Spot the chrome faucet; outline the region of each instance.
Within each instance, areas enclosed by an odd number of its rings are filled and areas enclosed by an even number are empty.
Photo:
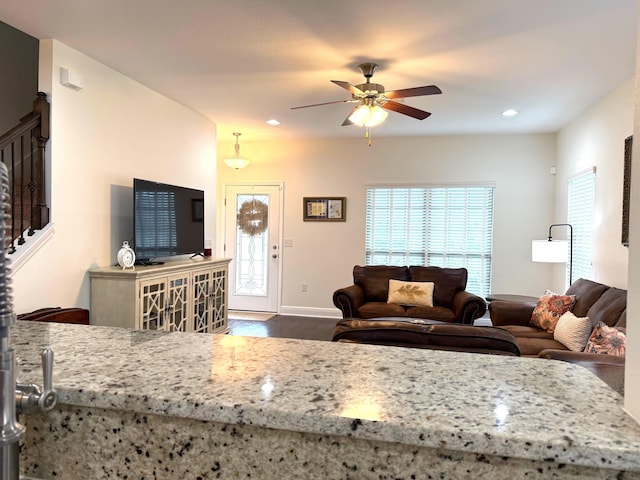
[[[0,480],[19,480],[19,442],[26,428],[18,422],[16,413],[32,413],[50,411],[55,405],[57,396],[52,386],[53,352],[51,348],[45,349],[42,354],[44,385],[43,389],[34,384],[18,384],[16,380],[16,359],[14,350],[10,346],[10,327],[14,325],[16,318],[13,309],[10,272],[8,268],[6,230],[11,218],[8,175],[6,165],[0,162],[0,417]]]

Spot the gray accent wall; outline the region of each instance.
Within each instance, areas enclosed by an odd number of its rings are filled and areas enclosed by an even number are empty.
[[[38,70],[39,40],[16,29],[7,24],[0,22],[0,79],[0,135],[19,123],[19,119],[31,111],[32,103],[36,96],[38,81]]]

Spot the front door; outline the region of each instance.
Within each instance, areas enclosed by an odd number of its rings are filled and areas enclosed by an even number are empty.
[[[225,190],[225,239],[224,256],[232,259],[229,266],[229,309],[271,312],[277,312],[278,300],[278,284],[281,258],[280,245],[280,213],[282,185],[226,185]]]

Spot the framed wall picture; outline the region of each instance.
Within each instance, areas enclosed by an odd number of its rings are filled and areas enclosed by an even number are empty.
[[[303,221],[346,221],[346,197],[303,197]]]
[[[622,245],[629,247],[629,221],[630,201],[631,179],[631,167],[632,145],[632,136],[630,136],[625,139],[624,154],[624,167],[623,190],[622,228],[622,233],[621,237]]]

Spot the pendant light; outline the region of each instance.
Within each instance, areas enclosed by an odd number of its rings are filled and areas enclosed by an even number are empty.
[[[236,138],[235,145],[235,149],[233,158],[228,158],[224,159],[224,163],[228,166],[237,170],[245,167],[250,164],[250,160],[241,158],[239,153],[240,147],[238,141],[239,137],[242,133],[234,132],[233,134]]]

